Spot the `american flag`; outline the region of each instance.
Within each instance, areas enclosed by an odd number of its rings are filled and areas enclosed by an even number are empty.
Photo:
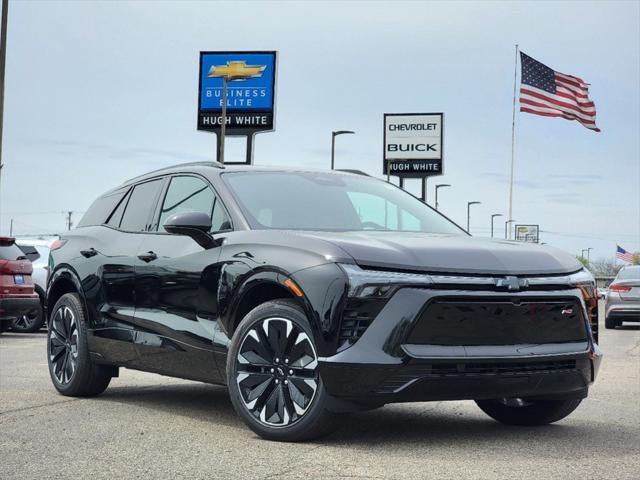
[[[520,51],[521,64],[520,111],[543,116],[554,117],[560,117],[570,120],[576,120],[589,129],[600,132],[596,125],[596,112],[594,103],[589,99],[587,84],[580,78],[555,71],[525,54]]]
[[[632,263],[634,255],[633,253],[627,251],[618,245],[617,244],[616,257],[619,259],[629,263]]]

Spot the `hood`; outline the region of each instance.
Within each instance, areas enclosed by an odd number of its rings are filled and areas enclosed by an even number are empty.
[[[573,256],[552,247],[535,244],[460,235],[452,235],[400,232],[295,232],[296,235],[324,240],[338,247],[350,256],[361,267],[375,267],[416,271],[468,274],[530,275],[568,274],[579,270],[583,267]]]

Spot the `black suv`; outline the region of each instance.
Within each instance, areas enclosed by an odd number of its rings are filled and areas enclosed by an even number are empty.
[[[493,418],[506,424],[546,424],[564,418],[578,406],[596,375],[601,357],[596,341],[597,317],[593,279],[574,258],[550,247],[470,237],[464,230],[408,193],[384,181],[355,173],[230,166],[213,163],[178,165],[133,179],[97,198],[75,230],[64,235],[52,251],[48,301],[50,324],[47,347],[51,378],[56,389],[64,395],[85,396],[102,393],[120,366],[228,386],[233,406],[250,428],[267,439],[301,441],[330,431],[344,412],[378,407],[390,402],[471,399]]]

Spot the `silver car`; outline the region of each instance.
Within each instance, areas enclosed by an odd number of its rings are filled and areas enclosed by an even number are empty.
[[[605,311],[605,327],[609,330],[621,325],[623,321],[634,322],[640,322],[640,265],[635,265],[631,266],[626,266],[621,269],[615,279],[609,286],[606,298]]]

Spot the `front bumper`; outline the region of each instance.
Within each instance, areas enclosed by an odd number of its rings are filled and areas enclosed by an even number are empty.
[[[27,315],[32,313],[38,309],[40,304],[39,296],[36,294],[28,295],[4,298],[0,298],[0,321],[8,320],[12,320],[22,315]]]
[[[505,297],[505,293],[491,292],[403,288],[393,296],[360,338],[350,347],[332,356],[319,358],[319,368],[325,387],[330,395],[360,402],[383,403],[408,401],[483,399],[507,397],[548,398],[586,397],[590,383],[595,380],[602,355],[592,336],[589,322],[585,320],[586,339],[562,342],[529,344],[473,345],[422,345],[407,343],[425,305],[436,297],[461,297],[470,298]],[[582,304],[580,290],[544,291],[544,298],[572,298]],[[542,296],[540,292],[519,292],[507,294],[516,302]]]

